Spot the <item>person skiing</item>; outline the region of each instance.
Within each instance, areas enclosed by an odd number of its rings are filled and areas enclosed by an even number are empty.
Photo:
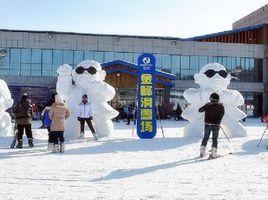
[[[43,110],[41,114],[41,115],[43,119],[44,126],[47,128],[48,134],[48,148],[47,146],[48,151],[52,150],[53,140],[51,135],[51,131],[50,128],[52,120],[51,120],[49,116],[49,112],[53,103],[55,102],[55,94],[54,94],[49,102]]]
[[[223,117],[225,112],[223,104],[219,103],[219,95],[216,93],[212,93],[210,96],[210,102],[204,105],[203,107],[199,108],[199,112],[205,112],[205,119],[204,137],[201,144],[200,151],[200,157],[204,157],[206,152],[206,146],[211,132],[212,130],[212,147],[211,152],[209,156],[211,158],[216,158],[220,156],[217,154],[218,142],[218,138],[221,121]]]
[[[79,104],[77,118],[79,122],[80,120],[80,138],[84,139],[84,132],[85,122],[86,122],[92,133],[95,140],[97,140],[97,137],[95,129],[94,129],[92,124],[93,116],[94,112],[92,103],[90,102],[88,102],[88,97],[85,93],[82,97],[82,102]]]
[[[65,148],[64,143],[65,141],[64,136],[64,132],[66,128],[66,119],[70,117],[70,113],[69,110],[63,101],[60,95],[55,95],[55,103],[53,103],[49,112],[49,116],[52,121],[51,122],[50,131],[51,129],[51,135],[53,140],[53,144],[52,151],[53,152],[55,153],[59,151],[62,153],[63,153]],[[59,142],[60,140],[60,145],[58,144]]]
[[[21,99],[16,105],[13,110],[15,118],[17,124],[18,132],[18,146],[17,144],[16,148],[23,148],[23,140],[24,128],[28,139],[28,143],[29,147],[33,147],[34,146],[33,142],[32,127],[31,129],[32,119],[32,110],[31,101],[27,93],[24,93],[21,98]]]

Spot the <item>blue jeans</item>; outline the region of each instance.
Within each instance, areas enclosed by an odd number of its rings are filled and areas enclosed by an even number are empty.
[[[220,125],[214,125],[206,124],[205,126],[204,137],[202,141],[202,146],[206,146],[210,136],[211,130],[212,132],[212,147],[217,148],[218,146],[218,140]]]

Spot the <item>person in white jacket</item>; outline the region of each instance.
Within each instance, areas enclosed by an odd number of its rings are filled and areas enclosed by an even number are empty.
[[[78,113],[77,118],[79,122],[80,120],[80,138],[84,138],[84,132],[85,122],[87,123],[92,133],[95,140],[97,140],[97,137],[95,129],[93,127],[92,123],[94,111],[93,110],[93,106],[91,102],[88,102],[88,98],[86,94],[82,96],[82,101],[79,105],[78,109]]]

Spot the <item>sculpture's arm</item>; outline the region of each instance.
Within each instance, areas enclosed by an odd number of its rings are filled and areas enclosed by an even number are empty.
[[[234,107],[240,106],[244,104],[244,99],[240,92],[239,92],[235,90],[224,90],[220,92],[220,100],[224,105],[231,106],[236,106]]]
[[[11,98],[11,94],[9,89],[5,81],[1,80],[0,81],[0,104],[1,110],[5,110],[6,109],[12,107],[13,103],[13,99]]]
[[[67,64],[64,64],[60,66],[57,71],[59,75],[56,87],[57,92],[64,98],[68,97],[71,91],[72,87],[72,68],[71,66]]]
[[[192,88],[185,90],[185,91],[183,95],[186,100],[191,104],[200,105],[204,105],[209,102],[209,98],[212,92],[211,90],[203,89],[197,89]]]
[[[95,82],[93,87],[94,94],[97,98],[95,99],[102,99],[104,101],[109,101],[113,99],[115,95],[115,89],[110,85],[102,81],[98,81],[100,82]]]

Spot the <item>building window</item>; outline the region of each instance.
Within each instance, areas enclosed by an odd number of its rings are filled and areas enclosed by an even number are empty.
[[[100,63],[103,63],[104,59],[104,53],[102,52],[96,52],[98,51],[94,52],[94,60]]]
[[[104,52],[104,62],[107,62],[115,60],[113,58],[113,52]]]
[[[73,57],[73,51],[68,51],[70,50],[66,51],[66,49],[63,53],[63,62],[64,64],[68,64],[74,68]]]
[[[82,51],[74,51],[74,67],[76,67],[80,62],[84,60],[84,52]]]

